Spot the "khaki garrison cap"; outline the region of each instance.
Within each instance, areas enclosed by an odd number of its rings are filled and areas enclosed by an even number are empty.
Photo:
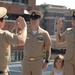
[[[42,19],[43,15],[40,11],[35,10],[31,10],[29,14],[30,14],[30,18],[33,19],[40,19],[38,18]]]
[[[7,10],[5,7],[0,7],[0,20],[2,18],[6,18]]]

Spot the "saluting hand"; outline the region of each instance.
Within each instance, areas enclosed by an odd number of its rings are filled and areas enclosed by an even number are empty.
[[[62,28],[63,22],[62,24],[62,19],[60,17],[57,22],[57,30],[60,30]]]
[[[27,27],[26,21],[25,21],[23,17],[19,16],[16,21],[17,23],[19,28],[24,29],[22,28]]]

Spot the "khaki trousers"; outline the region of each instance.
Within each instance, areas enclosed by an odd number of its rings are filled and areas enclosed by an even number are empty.
[[[70,62],[72,61],[65,60],[64,63],[64,67],[65,75],[75,75],[75,65]]]
[[[36,60],[32,61],[24,59],[22,63],[22,74],[20,75],[42,75],[42,68],[43,60],[41,59]]]

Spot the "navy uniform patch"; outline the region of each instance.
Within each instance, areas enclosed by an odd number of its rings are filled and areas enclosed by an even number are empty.
[[[37,38],[39,42],[42,42],[44,39],[42,35],[39,35]]]

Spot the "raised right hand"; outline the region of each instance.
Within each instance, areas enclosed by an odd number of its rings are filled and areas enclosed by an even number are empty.
[[[62,21],[62,19],[60,17],[57,22],[57,29],[61,29],[63,24]]]
[[[27,27],[26,21],[25,21],[23,17],[19,16],[16,21],[17,23],[19,28],[24,29],[22,28]]]

